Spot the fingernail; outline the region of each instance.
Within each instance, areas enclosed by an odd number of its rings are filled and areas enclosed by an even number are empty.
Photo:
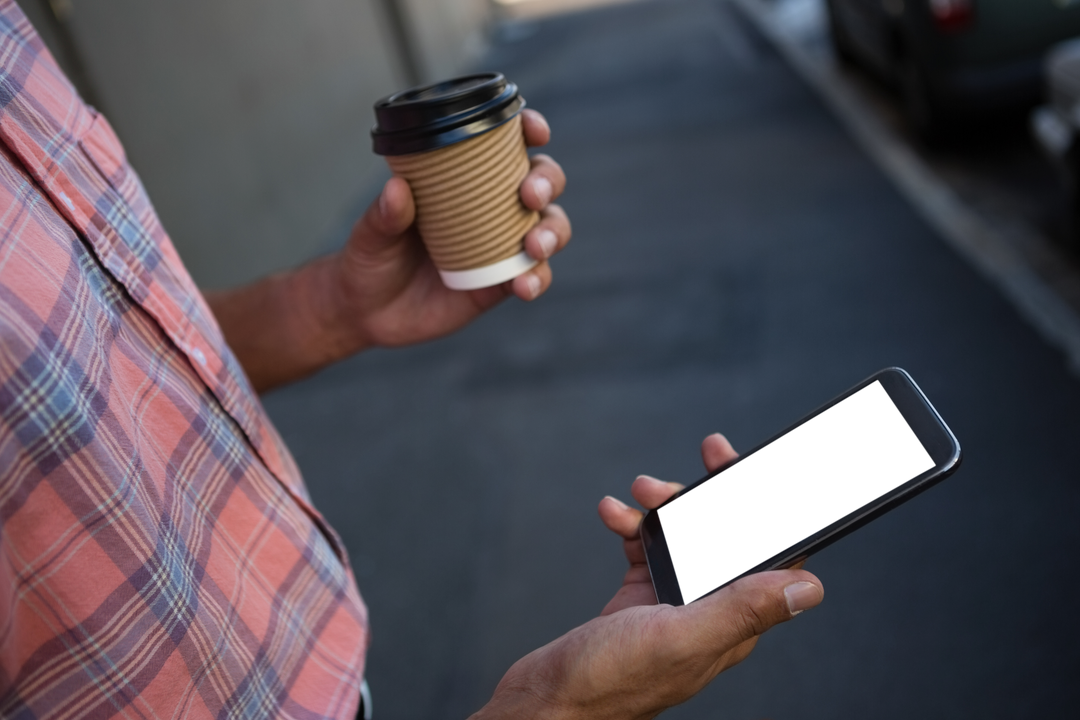
[[[541,287],[541,281],[535,274],[531,274],[526,277],[526,286],[530,299],[534,299],[539,295]]]
[[[549,258],[553,253],[557,243],[557,237],[553,231],[545,229],[538,232],[537,237],[538,243],[540,247],[543,258]]]
[[[551,183],[546,178],[540,177],[533,182],[534,191],[542,205],[547,205],[550,201],[552,196],[553,190]]]
[[[629,508],[625,503],[612,496],[609,495],[604,498],[613,502],[621,509],[625,510]]]
[[[786,587],[784,592],[789,610],[793,617],[819,604],[823,598],[822,592],[818,586],[809,582],[799,582]]]

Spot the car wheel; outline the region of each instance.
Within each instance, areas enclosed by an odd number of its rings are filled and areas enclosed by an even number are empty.
[[[1080,148],[1075,147],[1065,155],[1063,165],[1064,185],[1066,192],[1065,196],[1067,204],[1066,213],[1065,235],[1064,240],[1066,249],[1074,253],[1080,252]]]
[[[904,54],[899,63],[899,86],[905,118],[911,130],[919,141],[929,145],[937,144],[946,139],[951,128],[950,119],[942,109],[934,96],[929,83],[924,72],[910,55]]]
[[[853,44],[846,30],[839,19],[838,11],[831,0],[826,5],[830,40],[835,57],[842,66],[853,67],[858,64],[858,60],[853,49]]]

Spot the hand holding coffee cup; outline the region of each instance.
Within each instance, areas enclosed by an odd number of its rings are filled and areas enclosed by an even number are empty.
[[[401,92],[378,101],[375,106],[377,125],[372,131],[374,151],[385,156],[393,172],[407,181],[416,201],[418,230],[445,285],[455,290],[470,290],[500,284],[532,269],[538,262],[524,251],[523,238],[540,216],[520,203],[519,187],[530,168],[521,127],[521,111],[525,105],[515,85],[496,72],[468,76]]]

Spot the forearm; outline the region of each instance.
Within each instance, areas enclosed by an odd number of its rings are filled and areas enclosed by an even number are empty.
[[[206,292],[205,296],[229,344],[255,388],[260,393],[305,377],[328,365],[361,350],[364,343],[346,320],[334,314],[340,305],[334,295],[338,287],[336,257],[330,256],[315,261],[296,270],[269,276],[249,285],[230,290]]]
[[[571,230],[564,211],[550,202],[562,192],[566,179],[559,165],[543,154],[532,157],[530,173],[522,184],[522,200],[527,208],[540,212],[541,220],[524,238],[525,249],[539,262],[535,269],[503,285],[465,292],[452,291],[444,285],[425,250],[415,226],[415,204],[407,182],[394,176],[354,227],[344,248],[337,254],[316,261],[297,270],[273,276],[234,290],[205,293],[229,344],[257,390],[262,392],[304,377],[369,346],[395,347],[432,340],[460,329],[513,293],[524,300],[535,300],[551,283],[551,269],[547,260],[569,241]],[[540,115],[526,109],[523,118],[527,145],[536,146],[546,143],[550,131]]]

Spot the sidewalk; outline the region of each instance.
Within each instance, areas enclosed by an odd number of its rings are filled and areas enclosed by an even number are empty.
[[[919,381],[965,446],[965,465],[953,478],[810,560],[827,589],[826,603],[765,637],[751,658],[667,718],[917,718],[1070,716],[1079,702],[1080,620],[1071,608],[1080,580],[1069,568],[1080,539],[1076,446],[1080,431],[1080,388],[1062,353],[1047,344],[1006,300],[920,217],[787,63],[735,8],[715,0],[667,0],[632,3],[528,24],[492,50],[486,66],[504,71],[554,127],[550,150],[571,177],[564,204],[574,221],[575,240],[555,264],[556,286],[536,304],[509,303],[458,336],[410,350],[372,352],[267,398],[267,405],[307,476],[316,503],[346,539],[375,630],[368,673],[379,720],[464,717],[481,706],[512,661],[598,613],[621,579],[620,543],[603,531],[594,508],[604,494],[623,495],[638,472],[686,482],[701,477],[698,443],[707,432],[724,430],[738,449],[757,443],[868,374],[887,365],[903,365]]]
[[[838,67],[830,44],[824,0],[734,0],[779,49],[797,73],[815,89],[860,146],[869,154],[916,210],[952,247],[1007,297],[1047,342],[1065,352],[1075,373],[1080,374],[1080,272],[1074,259],[1041,231],[1030,215],[1043,216],[1059,201],[1057,177],[1033,146],[1026,154],[1011,136],[1006,147],[982,147],[974,152],[933,152],[915,147],[892,98],[867,73]]]

